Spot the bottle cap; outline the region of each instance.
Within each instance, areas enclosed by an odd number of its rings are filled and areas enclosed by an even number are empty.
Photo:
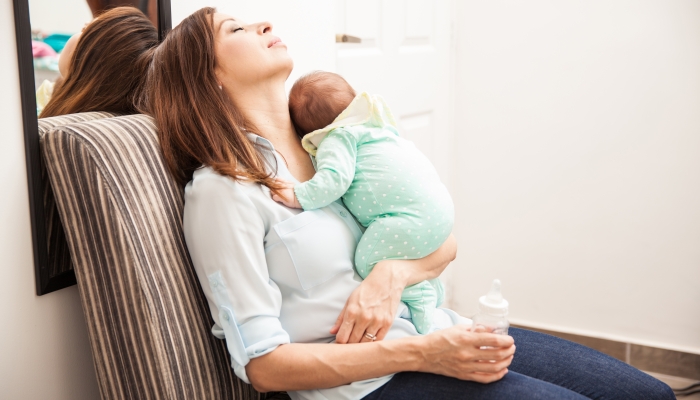
[[[501,283],[499,279],[495,279],[492,284],[491,288],[487,295],[480,297],[478,306],[481,313],[489,314],[495,316],[506,316],[508,313],[508,302],[503,297],[501,293]]]

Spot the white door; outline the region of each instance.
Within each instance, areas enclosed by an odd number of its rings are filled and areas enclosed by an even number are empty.
[[[337,43],[336,70],[358,91],[365,91],[382,95],[386,100],[398,122],[400,135],[410,140],[432,161],[446,186],[450,189],[453,171],[452,145],[453,141],[452,111],[453,107],[452,84],[453,80],[452,61],[452,0],[335,0],[336,32],[361,38],[361,43]]]

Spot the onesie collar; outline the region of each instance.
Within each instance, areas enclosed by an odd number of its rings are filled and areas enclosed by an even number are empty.
[[[368,124],[373,126],[382,127],[389,125],[396,127],[396,122],[389,108],[382,97],[378,95],[371,95],[366,92],[362,92],[356,96],[344,111],[340,113],[336,119],[329,125],[321,129],[316,130],[306,135],[302,138],[302,145],[307,152],[316,157],[317,149],[321,142],[333,129],[351,126]]]

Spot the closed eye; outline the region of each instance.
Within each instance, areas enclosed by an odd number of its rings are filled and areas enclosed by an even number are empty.
[[[244,30],[243,29],[242,27],[239,27],[232,29],[231,32],[234,33],[240,30]]]

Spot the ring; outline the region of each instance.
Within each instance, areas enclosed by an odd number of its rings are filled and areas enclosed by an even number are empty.
[[[376,335],[365,332],[364,337],[372,341],[375,341],[377,337],[376,336]]]

